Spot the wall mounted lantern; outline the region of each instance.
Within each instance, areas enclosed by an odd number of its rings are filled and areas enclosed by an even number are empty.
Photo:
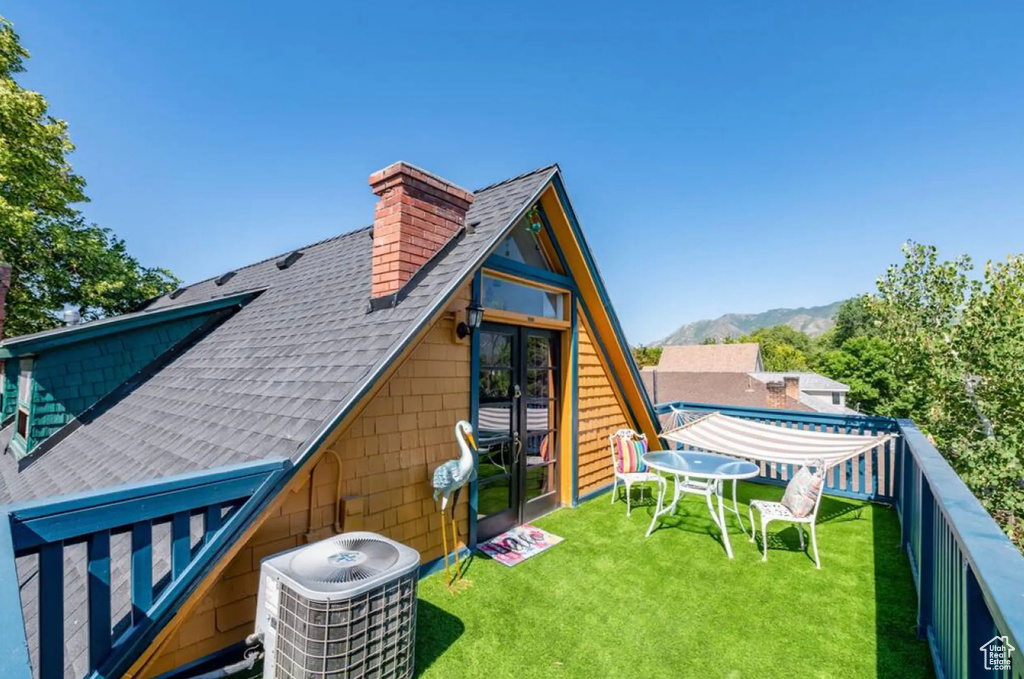
[[[456,332],[459,339],[463,339],[469,336],[482,325],[483,307],[475,302],[466,307],[466,321],[458,324]]]

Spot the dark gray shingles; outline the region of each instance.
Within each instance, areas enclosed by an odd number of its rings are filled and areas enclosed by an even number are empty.
[[[281,272],[275,265],[278,256],[239,270],[227,284],[217,287],[212,279],[189,287],[175,299],[160,298],[149,309],[180,305],[264,286],[267,290],[128,394],[87,422],[20,472],[9,455],[0,461],[0,503],[86,490],[276,456],[298,457],[307,441],[380,369],[463,278],[471,272],[557,169],[551,166],[478,191],[466,222],[475,225],[419,282],[397,307],[369,313],[371,231],[366,228],[308,246],[297,264]],[[65,677],[80,677],[87,657],[85,588],[68,590],[66,630],[67,647]],[[114,623],[123,626],[131,604],[125,583],[113,590]],[[123,538],[113,540],[111,559],[115,574],[126,566],[131,551]],[[28,629],[33,612],[30,582],[23,592]],[[167,534],[154,534],[154,552],[167,552]],[[22,559],[18,571],[29,577],[34,567]],[[83,573],[84,559],[79,557],[71,567]],[[33,654],[37,648],[34,636],[29,639]]]

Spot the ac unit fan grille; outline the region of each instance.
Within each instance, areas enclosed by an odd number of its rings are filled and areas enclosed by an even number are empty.
[[[371,538],[350,538],[342,536],[334,539],[328,539],[299,551],[293,559],[290,565],[296,576],[304,581],[322,584],[341,584],[365,580],[384,573],[398,562],[400,552],[391,544],[381,539]]]
[[[275,677],[279,679],[405,679],[413,674],[417,597],[417,572],[413,572],[347,600],[328,601],[308,599],[282,583],[276,628],[277,646],[274,662]]]

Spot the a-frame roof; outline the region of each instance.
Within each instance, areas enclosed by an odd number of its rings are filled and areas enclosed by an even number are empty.
[[[71,432],[41,455],[28,457],[19,464],[6,454],[0,460],[0,504],[96,488],[276,456],[298,459],[338,416],[371,386],[377,374],[400,354],[421,327],[430,320],[558,171],[554,165],[478,190],[465,222],[472,227],[420,279],[396,307],[369,312],[371,229],[367,227],[308,246],[293,265],[279,270],[277,256],[241,269],[220,286],[213,278],[152,302],[149,310],[198,302],[257,288],[262,293],[126,394],[116,392],[70,426]]]

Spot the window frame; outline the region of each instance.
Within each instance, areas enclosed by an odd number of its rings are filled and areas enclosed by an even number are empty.
[[[28,439],[33,413],[34,391],[35,385],[34,380],[35,356],[24,356],[19,358],[18,382],[15,398],[14,418],[11,442],[19,458],[28,452]]]
[[[541,328],[557,330],[563,330],[571,327],[571,308],[572,298],[571,291],[565,288],[521,277],[484,267],[481,272],[482,276],[488,276],[526,287],[531,288],[550,294],[556,294],[561,295],[562,319],[557,319],[488,307],[486,298],[480,299],[483,306],[483,321],[516,325],[524,325]]]

